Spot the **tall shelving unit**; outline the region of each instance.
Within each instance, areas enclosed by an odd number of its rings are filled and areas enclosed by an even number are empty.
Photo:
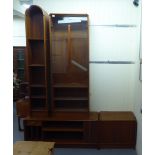
[[[89,112],[89,48],[88,16],[87,14],[50,14],[50,34],[51,56],[52,61],[51,64],[52,71],[51,75],[53,80],[52,85],[53,93],[52,91],[53,99],[53,112]]]
[[[89,110],[89,43],[88,14],[50,14],[49,16],[39,6],[32,5],[26,12],[26,32],[27,54],[27,69],[30,104],[30,109],[31,113],[28,117],[24,119],[24,140],[30,141],[34,140],[37,141],[52,141],[56,142],[56,147],[68,147],[113,148],[134,148],[136,143],[136,120],[132,112],[93,112]]]
[[[40,114],[47,115],[48,113],[48,107],[50,103],[50,96],[48,95],[49,89],[49,81],[50,83],[49,76],[49,61],[50,63],[49,56],[49,32],[48,34],[49,28],[49,21],[48,23],[49,18],[48,14],[38,6],[33,5],[28,9],[26,11],[26,39],[28,58],[28,64],[27,68],[28,72],[29,88],[29,92],[31,111],[31,115],[42,115]]]

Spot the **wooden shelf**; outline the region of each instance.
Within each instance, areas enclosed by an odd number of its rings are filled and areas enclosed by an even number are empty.
[[[45,87],[45,85],[39,84],[31,84],[30,87],[43,88]]]
[[[47,27],[49,26],[49,21],[48,23],[49,18],[48,14],[38,6],[36,5],[32,5],[27,9],[25,13],[26,25],[26,33],[27,53],[27,59],[28,65],[27,63],[29,84],[30,107],[30,115],[33,116],[35,115],[38,116],[45,114],[49,114],[48,113],[47,107],[49,98],[48,85],[50,81],[48,80],[47,80],[49,76],[49,55],[49,48],[47,40],[49,40],[48,31]],[[34,137],[36,136],[32,134],[32,139],[33,139],[33,135]]]
[[[24,59],[17,59],[17,61],[24,61]]]
[[[40,95],[33,96],[35,95],[31,96],[30,98],[35,99],[45,99],[47,97],[42,95],[38,96]]]
[[[28,40],[31,41],[44,41],[44,39],[42,38],[30,38],[29,36]]]
[[[24,68],[16,68],[19,70],[24,70]]]
[[[53,87],[56,88],[88,88],[88,85],[79,83],[57,83],[59,84],[54,84]]]
[[[55,97],[54,100],[59,100],[57,101],[65,100],[65,101],[69,100],[74,101],[75,100],[79,101],[84,100],[88,100],[88,98],[86,97]]]
[[[88,112],[89,111],[88,108],[84,108],[86,109],[82,108],[63,108],[65,107],[61,108],[56,108],[55,106],[55,111],[58,112]]]
[[[33,64],[29,65],[29,67],[45,67],[45,65],[43,64]]]
[[[62,127],[64,128],[60,127],[62,128],[54,127],[56,128],[52,127],[51,128],[49,127],[44,127],[43,126],[42,131],[46,131],[50,132],[54,131],[59,132],[83,132],[83,129],[79,128],[68,128]]]

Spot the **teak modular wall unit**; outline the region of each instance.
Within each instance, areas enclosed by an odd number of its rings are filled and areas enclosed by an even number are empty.
[[[26,39],[28,58],[28,69],[29,89],[30,105],[31,111],[31,115],[47,115],[48,113],[48,107],[50,103],[49,86],[50,79],[48,78],[50,77],[49,72],[50,62],[49,57],[50,53],[49,48],[49,17],[47,13],[39,7],[34,5],[33,5],[28,9],[26,11]]]
[[[50,14],[50,36],[51,58],[51,66],[52,86],[53,90],[52,94],[53,98],[53,111],[58,112],[89,112],[89,53],[88,18],[88,14]]]
[[[29,87],[30,115],[24,119],[24,139],[28,141],[52,141],[56,142],[56,147],[72,147],[117,148],[134,148],[136,139],[136,120],[132,112],[93,112],[89,111],[89,49],[88,16],[87,14],[51,14],[48,16],[39,6],[32,5],[26,12],[26,30],[27,56],[28,60],[27,71],[29,82]]]

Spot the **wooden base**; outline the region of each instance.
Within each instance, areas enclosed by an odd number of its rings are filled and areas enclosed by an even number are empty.
[[[92,148],[135,148],[136,140],[136,120],[132,112],[103,112],[97,113],[99,112],[79,113],[72,113],[65,112],[67,113],[54,113],[50,116],[44,117],[29,117],[24,120],[24,136],[25,140],[38,141],[42,140],[43,141],[52,141],[56,142],[55,147],[69,147]]]

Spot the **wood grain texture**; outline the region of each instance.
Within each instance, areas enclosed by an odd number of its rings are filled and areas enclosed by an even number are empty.
[[[56,143],[52,142],[43,142],[39,141],[41,142],[27,141],[17,141],[13,146],[13,154],[16,155],[27,155],[31,154],[36,155],[53,155],[54,144]]]

